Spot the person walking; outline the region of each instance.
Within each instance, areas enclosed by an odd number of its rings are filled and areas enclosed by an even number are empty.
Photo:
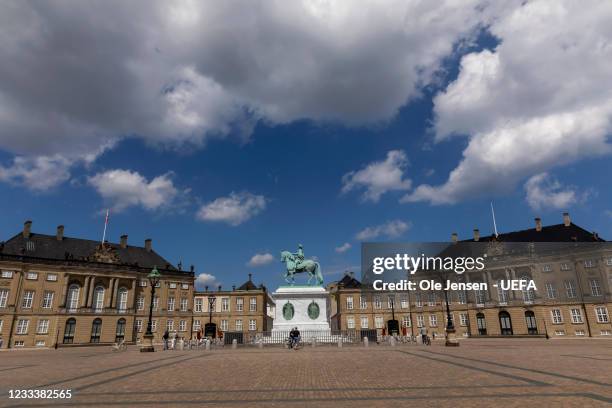
[[[426,344],[427,340],[427,331],[425,327],[421,327],[420,330],[421,338],[423,346],[424,345]]]
[[[169,332],[170,331],[166,330],[163,335],[163,350],[168,350],[168,346]]]

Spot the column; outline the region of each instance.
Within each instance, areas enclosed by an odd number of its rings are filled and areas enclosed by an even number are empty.
[[[115,278],[114,281],[114,285],[112,299],[111,306],[112,308],[116,308],[117,303],[118,287],[118,278]]]
[[[514,268],[510,268],[510,269],[512,280],[516,280],[516,272]],[[512,299],[515,300],[517,299],[516,293],[517,292],[513,290],[511,291],[510,291],[512,295]]]
[[[95,277],[92,276],[90,282],[88,294],[86,307],[92,307],[93,298],[93,294],[95,289]]]
[[[62,294],[60,307],[66,307],[67,299],[67,292],[68,286],[69,276],[66,272],[64,275],[64,282],[62,286]]]
[[[105,307],[110,308],[112,304],[112,294],[113,294],[115,278],[110,278],[106,296],[105,301]]]
[[[80,307],[87,307],[88,293],[90,285],[91,277],[87,276],[84,283],[82,294],[81,293],[82,298],[80,301]]]

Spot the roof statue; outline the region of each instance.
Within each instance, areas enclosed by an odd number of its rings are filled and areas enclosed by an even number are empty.
[[[281,262],[286,263],[286,272],[284,276],[285,280],[292,285],[295,284],[295,274],[302,273],[308,273],[308,279],[307,284],[310,285],[313,278],[315,279],[314,285],[323,285],[323,279],[320,264],[312,259],[305,259],[303,248],[303,246],[299,243],[297,252],[293,253],[289,251],[281,251]]]

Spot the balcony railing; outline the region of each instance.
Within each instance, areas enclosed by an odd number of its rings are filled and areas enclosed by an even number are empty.
[[[133,308],[122,309],[112,308],[93,308],[89,307],[71,308],[60,308],[60,313],[69,314],[88,314],[92,315],[101,314],[129,314],[134,312]]]

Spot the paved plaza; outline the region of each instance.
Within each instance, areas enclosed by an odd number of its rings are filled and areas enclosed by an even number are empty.
[[[54,350],[14,350],[0,353],[0,406],[140,406],[307,407],[379,407],[417,405],[421,407],[561,406],[568,407],[608,407],[612,405],[612,341],[607,340],[472,339],[464,340],[459,348],[445,348],[440,341],[430,347],[408,344],[394,346],[380,345],[342,347],[322,346],[291,351],[279,347],[199,350],[141,353],[134,347],[122,352],[112,352],[109,347],[88,347]],[[12,400],[8,398],[8,389],[72,389],[73,398],[69,400]]]

